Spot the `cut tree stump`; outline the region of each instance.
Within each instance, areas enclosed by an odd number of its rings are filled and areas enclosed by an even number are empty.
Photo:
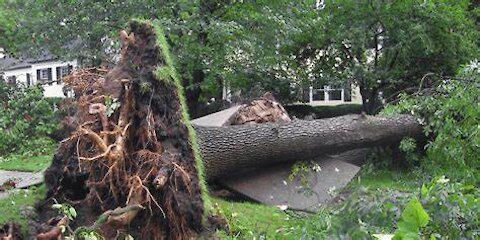
[[[286,111],[283,107],[273,96],[270,92],[266,92],[263,96],[250,102],[250,103],[239,108],[237,112],[233,115],[231,120],[229,121],[228,125],[239,125],[254,124],[272,122],[290,122],[291,119]]]

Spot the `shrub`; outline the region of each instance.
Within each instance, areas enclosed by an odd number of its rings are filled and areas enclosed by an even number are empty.
[[[362,104],[345,104],[333,106],[317,106],[303,105],[299,104],[297,105],[288,105],[284,106],[289,114],[298,118],[302,119],[309,115],[313,115],[315,119],[329,118],[334,117],[350,114],[360,114],[362,111]]]
[[[417,231],[419,235],[432,239],[478,239],[480,232],[478,227],[480,223],[479,217],[480,211],[480,191],[472,185],[468,185],[457,182],[453,183],[443,176],[431,180],[415,191],[410,193],[384,188],[371,189],[361,188],[354,192],[346,202],[339,208],[332,211],[335,216],[331,235],[337,236],[343,239],[367,239],[374,235],[383,235],[380,233],[396,233],[399,237],[406,234],[405,230],[411,230],[410,236]],[[417,214],[425,221],[413,227],[410,226],[408,215]],[[428,216],[428,224],[425,224],[426,218],[425,212]],[[402,239],[417,239],[408,237]]]
[[[6,84],[0,80],[0,155],[8,155],[12,153],[23,153],[27,152],[36,153],[42,153],[51,149],[53,142],[48,136],[56,129],[58,121],[56,115],[56,105],[43,98],[43,92],[41,86],[29,87],[25,87],[21,85],[17,86],[11,86]]]
[[[468,182],[472,182],[477,183],[479,179],[480,157],[480,111],[480,64],[477,62],[472,62],[461,70],[456,78],[443,80],[441,84],[432,90],[432,94],[412,97],[403,95],[397,105],[391,105],[384,109],[383,114],[404,113],[409,113],[417,116],[420,123],[424,125],[424,132],[430,139],[429,143],[426,145],[427,155],[423,162],[425,169],[435,175],[446,175],[452,178],[462,179]]]

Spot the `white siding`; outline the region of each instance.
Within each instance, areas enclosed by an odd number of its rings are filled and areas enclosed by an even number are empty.
[[[46,84],[41,86],[44,88],[44,97],[65,97],[63,91],[63,86],[64,86],[63,82],[59,84],[56,82],[57,80],[56,68],[59,67],[71,65],[75,70],[77,67],[77,61],[75,60],[73,61],[69,61],[65,62],[61,61],[48,61],[36,63],[31,64],[31,67],[27,68],[20,69],[10,70],[4,72],[4,78],[6,79],[10,76],[16,76],[17,80],[17,83],[22,83],[26,85],[27,81],[27,74],[30,74],[31,84],[37,84],[37,70],[47,68],[51,68],[52,74],[52,81],[55,81],[50,85]]]
[[[28,74],[32,74],[31,70],[31,68],[24,68],[20,69],[17,69],[13,70],[5,71],[4,76],[5,80],[12,76],[16,76],[16,79],[17,83],[21,83],[26,84],[27,80],[27,74]],[[34,77],[31,75],[31,79]]]

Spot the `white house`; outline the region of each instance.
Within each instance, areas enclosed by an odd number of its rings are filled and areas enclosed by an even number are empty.
[[[70,73],[73,69],[77,68],[78,65],[76,60],[70,61],[62,61],[55,57],[47,53],[35,59],[26,59],[22,60],[6,56],[0,57],[0,80],[6,81],[9,84],[16,84],[21,83],[27,86],[32,86],[39,83],[44,89],[44,97],[65,97],[68,92],[64,92],[62,78]]]

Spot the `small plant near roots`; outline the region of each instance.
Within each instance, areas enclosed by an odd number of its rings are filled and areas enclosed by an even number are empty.
[[[69,204],[63,203],[65,204],[61,204],[58,203],[54,204],[52,206],[53,209],[57,209],[59,213],[63,215],[68,217],[69,220],[73,220],[77,217],[77,213],[74,207],[73,207]]]
[[[72,223],[77,217],[77,213],[74,207],[67,203],[60,204],[59,202],[52,205],[52,209],[56,209],[61,217],[54,219],[49,223],[55,226],[47,232],[38,235],[36,238],[40,240],[45,239],[56,239],[62,236],[66,240],[102,240],[106,239],[98,232],[103,224],[113,218],[117,217],[126,212],[130,211],[135,208],[144,208],[140,206],[125,208],[119,208],[112,211],[108,211],[102,214],[95,222],[92,226],[87,227],[83,226],[77,227],[77,229],[73,231]],[[131,240],[135,239],[130,234],[119,232],[114,239]]]

